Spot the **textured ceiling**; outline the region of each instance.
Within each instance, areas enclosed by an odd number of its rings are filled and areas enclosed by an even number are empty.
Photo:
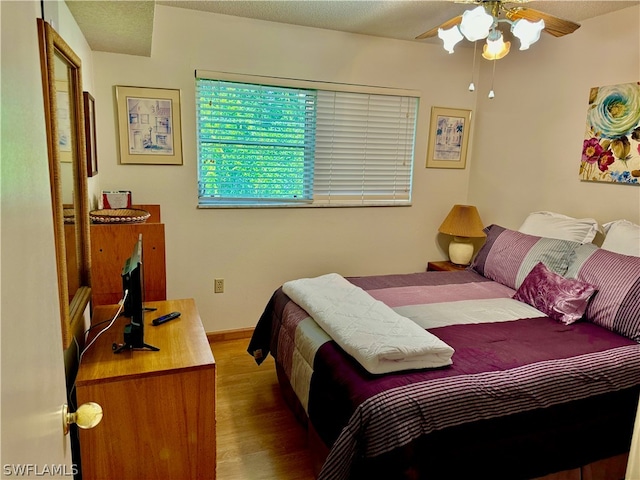
[[[87,0],[65,0],[68,6],[86,38],[92,50],[146,56],[150,56],[155,4],[297,25],[398,39],[409,40],[463,12],[469,5],[448,0],[425,1],[421,0],[394,0],[380,1],[358,0],[296,0],[292,1],[268,0],[249,1],[241,0],[195,0],[159,1],[147,0],[138,1],[122,0],[95,1]],[[640,0],[626,1],[557,1],[529,1],[526,6],[577,23],[590,18],[639,4]]]
[[[144,56],[150,56],[152,39],[155,2],[150,0],[135,1],[123,0],[95,1],[89,0],[66,0],[66,4],[74,17],[92,50]]]

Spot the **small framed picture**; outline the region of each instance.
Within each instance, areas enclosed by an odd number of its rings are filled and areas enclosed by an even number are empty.
[[[466,159],[471,117],[471,111],[467,110],[438,107],[432,107],[431,116],[426,166],[428,168],[453,168],[464,169],[466,165]]]
[[[180,90],[139,87],[116,86],[116,96],[118,119],[120,164],[149,164],[182,165],[183,161],[182,154],[180,101]]]
[[[83,92],[84,110],[85,133],[86,143],[87,171],[87,176],[92,177],[98,173],[98,171],[96,137],[95,116],[95,101],[91,94],[87,91]]]

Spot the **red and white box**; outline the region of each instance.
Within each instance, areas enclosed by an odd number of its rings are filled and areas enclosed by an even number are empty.
[[[131,191],[125,191],[122,190],[118,191],[102,191],[102,209],[113,209],[132,208],[132,198]]]

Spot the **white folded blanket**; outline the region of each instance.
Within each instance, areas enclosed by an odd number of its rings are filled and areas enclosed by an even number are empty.
[[[409,319],[398,314],[385,304],[376,300],[363,290],[349,282],[338,274],[332,273],[313,278],[307,278],[286,282],[283,286],[283,292],[302,308],[337,342],[339,346],[358,361],[365,369],[374,374],[386,373],[403,370],[442,367],[452,363],[453,348]]]

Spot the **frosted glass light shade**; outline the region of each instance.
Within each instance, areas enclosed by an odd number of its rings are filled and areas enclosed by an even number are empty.
[[[465,11],[462,15],[462,20],[459,27],[461,32],[467,40],[473,42],[487,37],[494,22],[494,17],[486,12],[485,8],[483,6],[479,6],[473,9]]]
[[[510,42],[504,42],[502,32],[497,32],[496,38],[492,38],[492,35],[489,36],[486,43],[483,48],[482,57],[488,60],[497,60],[502,58],[508,54],[510,50]]]
[[[446,30],[439,28],[438,31],[438,37],[443,40],[444,47],[450,54],[454,53],[454,46],[465,37],[460,33],[458,26],[455,26],[451,28]]]
[[[532,22],[525,19],[519,19],[512,24],[511,31],[521,42],[520,50],[524,50],[529,49],[530,45],[538,41],[540,37],[541,31],[545,28],[545,24],[543,18],[536,22]]]

